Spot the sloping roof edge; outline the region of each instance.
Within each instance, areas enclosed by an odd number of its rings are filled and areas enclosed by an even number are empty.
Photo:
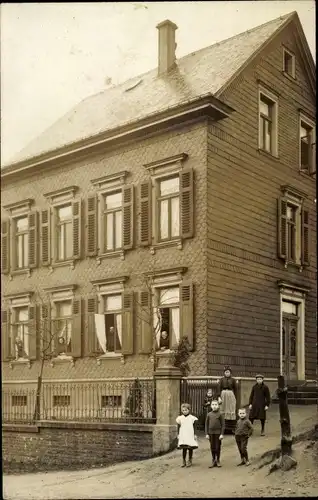
[[[215,95],[220,98],[227,89],[241,74],[260,54],[264,49],[267,46],[284,30],[288,24],[294,22],[300,39],[301,44],[300,48],[306,59],[306,67],[314,96],[316,96],[316,70],[314,61],[309,47],[298,15],[296,11],[286,16],[286,20],[252,55],[226,83]]]

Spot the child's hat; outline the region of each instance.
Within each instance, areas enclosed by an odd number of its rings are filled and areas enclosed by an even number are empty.
[[[257,374],[255,378],[258,379],[256,378],[260,378],[264,379],[264,376],[261,374]]]

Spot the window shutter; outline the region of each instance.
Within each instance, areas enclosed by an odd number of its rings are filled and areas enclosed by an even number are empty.
[[[53,352],[53,348],[54,344],[53,340],[54,334],[52,327],[51,318],[51,305],[49,302],[41,305],[41,318],[39,330],[40,339],[41,357],[46,357],[44,358],[50,357]]]
[[[134,350],[134,345],[133,310],[133,292],[125,292],[123,295],[123,321],[122,344],[122,354],[127,355],[133,354]]]
[[[181,208],[180,212],[181,238],[189,238],[193,237],[194,231],[194,212],[193,189],[193,169],[185,169],[179,173],[180,183],[180,202]]]
[[[73,319],[72,328],[72,335],[71,339],[72,345],[72,357],[81,357],[82,351],[82,326],[81,303],[81,299],[73,299],[72,306],[72,315]]]
[[[149,291],[145,290],[146,291],[141,291],[139,295],[140,299],[139,309],[140,315],[141,333],[139,349],[139,353],[149,354],[152,352],[154,339],[153,338],[154,335],[152,321],[153,323],[152,312],[151,299],[151,295]]]
[[[193,329],[194,331],[193,322],[193,284],[191,283],[183,282],[180,286],[181,312],[180,310],[180,322],[181,326],[180,331],[181,337],[187,336],[191,349],[189,350],[194,350],[194,340]]]
[[[152,188],[151,181],[141,183],[140,188],[140,246],[147,246],[151,244],[152,238],[152,226],[151,222],[152,218],[152,207],[151,194]]]
[[[29,269],[37,267],[38,263],[38,212],[31,212],[28,216],[28,221],[29,233],[28,237],[29,251],[28,260],[29,258]]]
[[[92,356],[96,356],[97,352],[97,340],[95,328],[95,320],[94,316],[98,311],[98,296],[92,296],[87,298],[87,311],[86,334],[86,351],[87,355]]]
[[[9,220],[4,220],[1,224],[1,272],[4,274],[8,274],[10,270],[10,244],[9,246],[10,238],[9,232],[10,228],[10,225]]]
[[[11,359],[11,348],[10,325],[10,314],[9,310],[2,310],[1,313],[1,351],[2,361],[7,361]]]
[[[282,259],[287,260],[287,199],[284,197],[280,197],[278,200],[278,219],[277,223],[278,229],[278,257]]]
[[[314,135],[313,139],[313,143],[311,146],[312,150],[311,153],[311,157],[310,172],[308,172],[312,175],[316,174],[316,138]]]
[[[86,242],[87,246],[86,250],[87,256],[95,256],[97,253],[97,198],[96,194],[88,195],[87,204],[87,238]]]
[[[50,253],[51,247],[50,220],[50,210],[46,209],[41,211],[41,246],[40,244],[41,252],[41,262],[42,266],[49,266],[51,261],[51,251]]]
[[[310,247],[309,242],[309,214],[308,210],[306,210],[302,209],[301,218],[301,262],[303,266],[306,266],[310,265],[310,261],[309,250]]]
[[[80,259],[81,257],[81,204],[81,200],[77,201],[72,202],[73,229],[73,259]]]
[[[126,250],[133,248],[134,234],[134,189],[133,185],[123,187],[122,191],[123,203],[123,218],[122,229],[123,233],[122,240],[123,249]]]
[[[29,320],[28,322],[29,344],[29,359],[32,360],[36,360],[37,356],[37,339],[36,318],[36,306],[32,305],[31,304],[28,308],[28,316]]]

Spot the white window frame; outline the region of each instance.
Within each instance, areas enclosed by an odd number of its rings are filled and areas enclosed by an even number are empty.
[[[291,52],[291,51],[284,47],[283,48],[283,71],[284,75],[288,75],[290,77],[294,79],[296,79],[296,59],[295,54]],[[291,73],[288,72],[285,67],[285,54],[287,54],[291,57],[292,63],[292,69]]]
[[[299,116],[298,142],[299,152],[299,168],[300,172],[302,172],[310,174],[312,173],[311,171],[315,166],[314,150],[313,145],[316,141],[316,131],[315,122],[304,115],[304,114],[300,113]],[[308,169],[303,169],[301,163],[301,130],[302,124],[303,124],[309,128],[311,128],[311,150],[309,153],[311,156],[311,163],[308,167]]]
[[[51,320],[50,331],[52,335],[51,329],[53,324],[53,320],[57,317],[57,309],[56,305],[60,302],[71,301],[72,304],[75,297],[75,293],[76,285],[65,285],[67,286],[56,287],[48,289],[44,289],[49,293],[50,297]],[[70,354],[56,355],[51,361],[51,366],[57,363],[66,361],[71,363],[74,367],[74,357]],[[55,345],[55,340],[53,337],[52,342],[53,349]],[[73,324],[72,326],[72,335],[73,333]]]
[[[280,289],[280,374],[283,375],[283,337],[282,333],[283,327],[283,301],[292,302],[296,303],[298,307],[298,315],[299,319],[297,335],[297,345],[296,349],[297,353],[296,359],[297,371],[297,376],[298,380],[305,380],[305,293],[293,287],[283,283]]]
[[[155,314],[154,308],[158,305],[158,296],[160,292],[160,289],[175,287],[179,287],[182,282],[182,274],[185,270],[180,270],[180,272],[174,272],[170,274],[164,274],[160,276],[154,276],[151,287],[152,289],[152,302],[153,314]],[[172,353],[171,346],[169,348],[163,351],[157,350],[156,355],[159,356],[163,356],[168,353]],[[179,295],[179,325],[181,325],[181,298]],[[179,331],[181,339],[181,332]],[[169,346],[170,344],[170,338],[169,340]],[[154,317],[153,322],[154,324]]]
[[[258,92],[258,144],[259,150],[272,156],[278,157],[278,97],[274,94],[268,90],[263,87],[259,87]],[[272,121],[272,135],[271,139],[272,145],[272,151],[266,151],[262,146],[261,120],[261,113],[260,106],[262,95],[273,104]]]
[[[30,198],[4,206],[5,210],[9,211],[10,215],[9,219],[11,228],[10,235],[10,240],[9,244],[10,248],[10,275],[22,274],[26,274],[31,275],[31,270],[28,263],[27,267],[19,268],[18,269],[16,260],[17,256],[16,253],[16,245],[15,241],[16,235],[16,231],[15,229],[17,220],[24,217],[28,217],[31,211],[31,207],[35,200]],[[29,261],[29,254],[28,259]],[[29,246],[29,240],[28,243]]]
[[[76,197],[75,195],[78,189],[78,186],[71,186],[69,187],[63,188],[56,191],[47,193],[43,195],[48,201],[50,205],[49,210],[49,220],[50,224],[51,232],[50,236],[55,235],[56,230],[57,214],[57,210],[63,206],[70,205],[72,211],[72,203],[75,201]],[[58,243],[57,238],[51,237],[49,242],[50,248],[50,254],[52,257],[50,268],[58,267],[63,266],[70,265],[72,270],[74,268],[73,249],[72,252],[72,257],[64,260],[58,260],[57,255],[58,255],[57,248]],[[73,237],[72,239],[72,249],[73,247]]]
[[[16,310],[22,308],[32,306],[31,299],[33,292],[26,293],[16,294],[8,296],[9,301],[10,317],[15,319],[16,315]],[[21,358],[10,361],[10,366],[12,369],[15,364],[27,364],[30,369],[31,363],[29,358]],[[10,329],[10,340],[12,346],[13,344],[13,325],[14,321],[11,320]]]
[[[97,292],[98,302],[98,314],[105,314],[104,307],[104,300],[106,296],[115,295],[121,294],[123,301],[124,289],[124,284],[127,278],[128,277],[124,276],[116,279],[117,280],[105,280],[104,282],[100,280],[97,282],[92,282]],[[100,365],[103,360],[112,359],[120,359],[123,364],[124,362],[124,355],[120,352],[107,352],[97,357],[97,364]],[[122,303],[122,314],[123,312],[123,302]]]

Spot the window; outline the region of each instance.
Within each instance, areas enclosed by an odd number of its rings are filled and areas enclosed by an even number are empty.
[[[111,407],[121,407],[122,405],[122,396],[120,395],[102,395],[101,398],[101,406],[102,408]]]
[[[295,55],[285,49],[283,49],[283,72],[293,78],[295,78]]]
[[[104,353],[109,352],[120,352],[122,345],[122,294],[117,294],[115,295],[107,295],[103,297],[104,301],[105,332],[105,336],[102,340],[100,337],[98,339],[101,347]]]
[[[291,191],[282,190],[286,195],[278,199],[278,256],[285,261],[286,264],[291,263],[303,266],[309,264],[309,213],[304,206],[304,199],[299,195],[293,195]]]
[[[27,406],[27,396],[25,395],[12,395],[11,404],[14,407],[20,406],[19,407],[23,406]]]
[[[53,320],[54,342],[55,351],[57,355],[70,355],[72,352],[72,328],[73,324],[72,309],[72,300],[68,300],[64,301],[60,301],[55,303],[55,317]]]
[[[159,241],[165,241],[180,237],[180,184],[179,175],[167,179],[159,180],[157,185],[158,191],[158,196],[157,200],[158,204]]]
[[[104,237],[103,246],[103,252],[106,253],[106,252],[118,250],[122,248],[122,191],[114,193],[103,195],[103,201],[104,205],[103,210],[103,226],[104,230],[103,233]]]
[[[53,395],[53,406],[56,407],[66,407],[70,406],[71,402],[71,399],[69,395]]]
[[[26,307],[13,308],[14,322],[12,326],[13,330],[13,334],[15,353],[15,359],[28,358],[29,356],[29,309],[27,305]]]
[[[72,258],[73,252],[73,242],[72,229],[73,223],[72,210],[72,206],[73,205],[69,204],[64,206],[56,208],[56,224],[57,240],[56,238],[57,246],[57,251],[56,255],[58,261],[62,261],[67,260]]]
[[[156,297],[158,306],[155,306],[154,311],[154,325],[156,332],[157,348],[161,350],[169,349],[177,345],[180,339],[180,295],[179,286],[176,287],[162,288],[157,289],[157,297]]]
[[[277,154],[277,101],[275,97],[271,96],[267,93],[260,92],[259,97],[259,148],[264,151],[276,156]]]
[[[23,269],[28,267],[29,263],[29,258],[28,254],[29,246],[29,225],[28,216],[25,216],[14,220],[15,236],[15,261],[17,269]]]
[[[50,204],[50,208],[41,210],[40,217],[40,253],[42,266],[61,266],[69,264],[73,267],[74,261],[81,258],[82,250],[82,233],[81,229],[82,223],[81,215],[82,211],[82,204],[81,200],[74,200],[75,193],[79,187],[71,186],[53,192],[44,194]]]
[[[300,118],[300,146],[299,144],[300,151],[300,170],[310,173],[314,173],[315,161],[315,130],[313,122]]]

